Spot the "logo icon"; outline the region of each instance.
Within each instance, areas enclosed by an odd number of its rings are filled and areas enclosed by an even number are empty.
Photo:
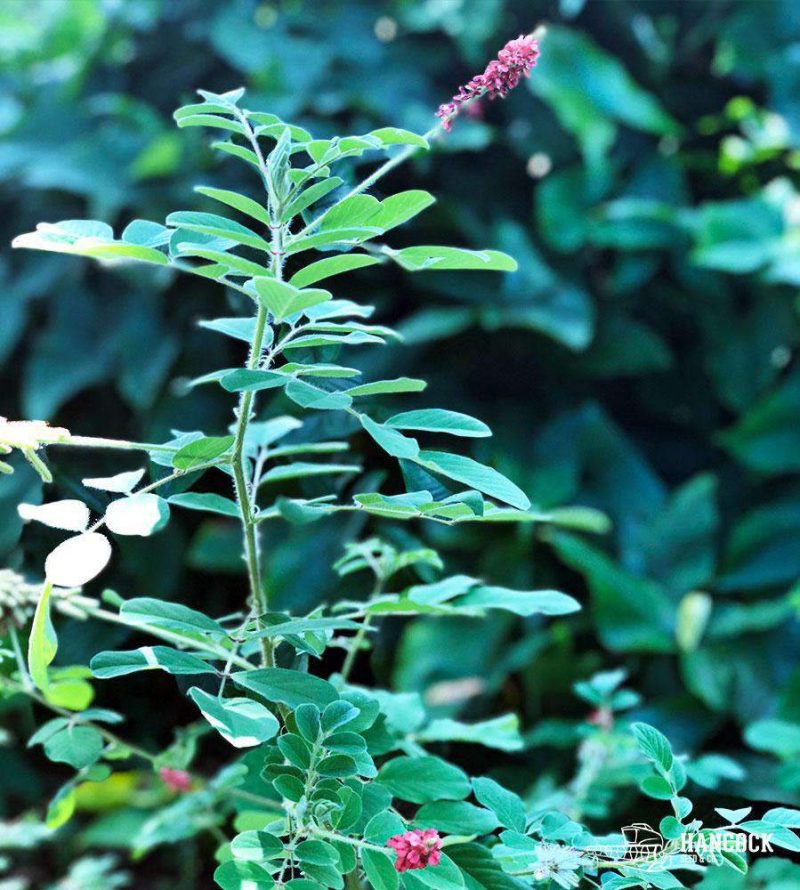
[[[625,841],[625,847],[623,855],[624,860],[637,859],[656,858],[664,852],[665,840],[659,832],[646,823],[634,823],[623,827],[621,831]]]

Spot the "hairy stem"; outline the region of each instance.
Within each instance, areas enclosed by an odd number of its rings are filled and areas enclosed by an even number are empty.
[[[268,597],[262,583],[258,533],[248,481],[249,460],[244,453],[245,437],[253,409],[255,396],[250,390],[241,393],[238,406],[233,455],[234,488],[243,527],[244,551],[249,581],[251,607],[258,617],[268,612]],[[237,116],[258,160],[259,169],[267,195],[271,221],[271,251],[272,255],[271,272],[278,280],[282,277],[282,240],[283,228],[280,222],[281,207],[275,207],[269,187],[267,164],[256,136],[245,113],[237,110]],[[259,301],[256,319],[256,326],[247,363],[248,370],[257,369],[261,361],[268,318],[268,309]],[[273,644],[267,636],[260,640],[262,666],[274,666]]]
[[[252,510],[247,480],[248,460],[244,453],[245,436],[253,407],[254,393],[247,391],[241,393],[237,410],[237,420],[232,459],[235,494],[240,511],[243,530],[245,560],[248,574],[251,606],[258,616],[268,611],[268,599],[262,585],[258,545],[257,529]],[[257,368],[262,351],[267,318],[267,309],[260,303],[256,320],[256,328],[246,368],[251,370]],[[265,637],[262,641],[262,662],[269,666],[273,660],[271,643]]]
[[[169,445],[137,442],[98,437],[71,435],[69,439],[48,443],[48,447],[57,446],[68,446],[107,449],[175,453],[179,447]]]

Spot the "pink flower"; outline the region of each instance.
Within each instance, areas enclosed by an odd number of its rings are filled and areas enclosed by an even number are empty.
[[[187,792],[191,790],[192,781],[189,773],[183,770],[164,767],[159,769],[160,778],[173,792]]]
[[[499,97],[504,98],[517,86],[523,76],[528,77],[531,70],[536,64],[539,53],[538,41],[532,35],[520,36],[519,38],[509,41],[499,53],[497,58],[489,63],[483,73],[475,76],[465,85],[461,86],[450,102],[441,105],[436,113],[442,120],[444,130],[449,131],[452,126],[452,121],[459,112],[461,105],[470,100],[486,95],[491,99]]]
[[[435,866],[439,864],[441,856],[442,840],[435,829],[417,829],[389,838],[386,845],[395,850],[397,855],[394,865],[398,872],[417,869],[422,869],[428,866]]]

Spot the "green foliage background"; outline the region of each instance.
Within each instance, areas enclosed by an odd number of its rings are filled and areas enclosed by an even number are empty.
[[[508,759],[507,770],[527,770],[531,783],[570,774],[575,726],[585,712],[570,685],[595,670],[625,665],[647,704],[635,713],[667,732],[678,749],[729,753],[747,766],[747,777],[722,789],[736,797],[798,803],[800,773],[763,752],[800,752],[797,594],[791,593],[800,573],[800,373],[797,367],[800,198],[795,190],[800,149],[800,16],[791,0],[686,3],[673,0],[440,0],[334,2],[7,0],[0,8],[0,186],[2,243],[40,221],[87,217],[120,224],[195,205],[194,183],[248,189],[246,174],[211,157],[202,131],[177,131],[170,113],[199,87],[219,91],[246,84],[249,103],[324,135],[392,124],[425,131],[435,109],[509,38],[548,23],[539,68],[506,102],[484,104],[485,119],[461,119],[435,153],[394,174],[390,186],[428,188],[441,200],[415,224],[415,242],[498,247],[520,260],[518,273],[483,278],[365,276],[359,286],[406,335],[407,345],[361,360],[366,369],[410,373],[423,367],[438,402],[486,419],[496,435],[471,453],[511,476],[542,509],[586,504],[608,514],[612,528],[595,534],[510,527],[376,529],[406,545],[416,536],[439,547],[450,567],[514,586],[557,587],[581,598],[585,612],[549,625],[492,617],[481,624],[422,620],[379,643],[371,668],[384,685],[451,695],[442,712],[483,718],[512,708],[521,712],[531,749]],[[242,361],[234,346],[195,327],[196,320],[222,314],[216,286],[132,267],[108,272],[74,259],[4,251],[0,266],[0,415],[48,419],[79,433],[160,441],[171,429],[225,428],[231,400],[207,388],[187,394],[181,380]],[[214,613],[239,606],[242,586],[239,529],[184,513],[153,541],[124,541],[114,583],[121,591],[179,599]],[[280,608],[305,609],[330,596],[338,585],[330,567],[345,540],[370,531],[360,518],[276,531],[266,543],[268,580]],[[0,561],[31,570],[53,542],[49,532],[29,529],[21,546],[16,502],[42,498],[34,473],[23,467],[0,483]],[[14,814],[37,802],[58,783],[40,755],[2,752],[0,815]],[[164,680],[132,683],[137,734],[163,742],[167,727],[148,699]],[[61,635],[65,661],[79,661],[123,638],[78,625]],[[83,458],[56,456],[61,479],[86,476]],[[486,756],[466,746],[455,756],[480,773]],[[91,473],[121,470],[118,460]]]

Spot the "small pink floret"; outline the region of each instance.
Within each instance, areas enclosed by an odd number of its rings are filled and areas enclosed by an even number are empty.
[[[386,845],[396,851],[397,855],[394,865],[398,872],[424,868],[438,865],[441,858],[442,839],[435,829],[416,829],[390,838]]]
[[[183,770],[164,767],[159,769],[160,779],[174,792],[184,793],[191,790],[192,782],[190,774]]]
[[[518,85],[522,77],[528,77],[531,70],[536,64],[539,53],[538,41],[531,35],[521,36],[508,42],[499,52],[497,59],[490,61],[483,73],[475,76],[466,84],[461,86],[450,102],[442,104],[436,113],[441,120],[443,128],[448,132],[452,127],[452,121],[458,114],[462,105],[470,100],[486,95],[491,99],[499,97],[504,98]]]

